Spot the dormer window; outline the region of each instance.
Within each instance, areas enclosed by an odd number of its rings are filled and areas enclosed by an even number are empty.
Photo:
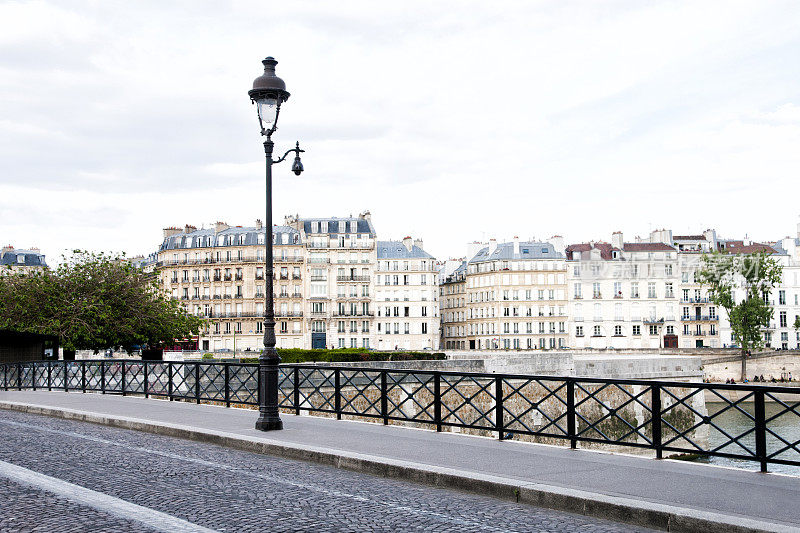
[[[24,264],[25,262],[25,256],[24,254],[21,254],[17,255],[17,263],[20,264]]]

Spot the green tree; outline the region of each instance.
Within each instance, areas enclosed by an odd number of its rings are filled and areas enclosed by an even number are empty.
[[[746,379],[746,360],[748,352],[754,349],[760,349],[764,346],[762,329],[768,326],[775,310],[769,303],[768,296],[770,292],[781,280],[782,266],[765,251],[747,255],[716,252],[702,257],[703,265],[697,274],[698,281],[709,288],[709,299],[726,310],[734,338],[741,348],[741,380]]]
[[[155,285],[148,281],[144,273],[120,257],[75,250],[56,270],[25,274],[0,276],[0,329],[58,335],[65,350],[89,349],[97,350],[113,347],[120,347],[130,350],[133,345],[148,345],[152,347],[197,335],[205,320],[188,314],[178,302],[166,297]]]

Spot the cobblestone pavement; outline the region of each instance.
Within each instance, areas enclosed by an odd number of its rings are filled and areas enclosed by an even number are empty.
[[[596,532],[649,531],[640,528],[459,492],[341,470],[331,467],[228,449],[212,445],[120,429],[0,410],[0,460],[219,531],[443,531]],[[0,477],[0,531],[153,531],[144,526],[102,510],[88,508],[34,487],[18,485]]]

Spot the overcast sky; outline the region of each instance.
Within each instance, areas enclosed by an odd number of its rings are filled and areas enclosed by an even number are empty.
[[[53,265],[64,250],[78,248],[140,254],[156,250],[165,226],[222,222],[247,226],[264,217],[264,161],[256,114],[246,95],[266,55],[274,55],[291,96],[283,109],[274,139],[281,154],[300,140],[306,172],[297,179],[287,163],[275,167],[275,221],[292,212],[305,216],[346,216],[370,209],[380,239],[422,237],[427,250],[439,258],[463,255],[470,240],[565,236],[567,242],[608,239],[612,230],[623,230],[627,241],[661,226],[691,234],[713,226],[724,236],[775,239],[795,232],[800,210],[800,3],[756,1],[578,2],[269,2],[265,1],[117,2],[0,2],[0,242],[20,248],[39,246]]]

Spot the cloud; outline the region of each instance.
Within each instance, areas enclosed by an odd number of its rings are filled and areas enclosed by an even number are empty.
[[[163,226],[223,220],[246,225],[263,216],[263,150],[247,92],[264,55],[274,55],[290,93],[275,140],[278,156],[300,140],[306,172],[296,179],[285,164],[275,168],[275,214],[340,215],[371,209],[380,237],[420,236],[435,256],[462,255],[465,242],[490,237],[566,235],[567,240],[607,239],[612,230],[643,234],[653,225],[695,231],[714,224],[724,235],[775,238],[794,225],[800,107],[797,95],[800,10],[795,3],[666,2],[601,4],[484,2],[378,4],[367,2],[281,4],[265,10],[260,2],[36,2],[0,3],[0,240],[54,251],[77,247],[145,252],[157,248]]]

